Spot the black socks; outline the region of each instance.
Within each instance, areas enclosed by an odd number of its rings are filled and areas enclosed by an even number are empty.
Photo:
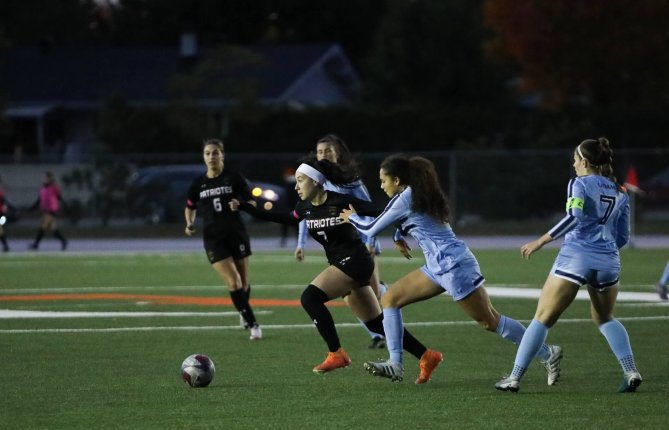
[[[315,286],[311,284],[303,291],[301,298],[301,304],[314,323],[319,333],[327,344],[330,352],[336,352],[341,346],[335,326],[334,321],[331,314],[324,304],[330,300],[327,294]]]
[[[231,291],[229,293],[233,303],[235,307],[240,313],[250,328],[257,324],[254,314],[250,306],[246,293],[242,288],[237,290]]]

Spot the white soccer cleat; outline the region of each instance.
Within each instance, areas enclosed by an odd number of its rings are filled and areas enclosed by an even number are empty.
[[[403,380],[404,370],[402,363],[397,363],[390,360],[380,362],[373,362],[369,361],[364,363],[364,368],[371,374],[375,376],[383,377],[391,379],[391,381],[396,382],[400,382]]]
[[[258,340],[262,339],[262,331],[259,325],[256,324],[256,325],[250,328],[250,335],[249,339],[252,340]]]
[[[555,384],[558,380],[560,375],[561,370],[560,366],[561,360],[563,356],[561,347],[556,345],[549,345],[550,355],[546,361],[542,361],[542,363],[547,372],[547,385],[551,386]]]
[[[502,391],[510,391],[515,393],[519,391],[519,379],[509,376],[504,378],[495,384],[495,389]]]
[[[642,377],[638,371],[633,371],[625,373],[623,381],[619,387],[618,392],[624,393],[625,392],[635,392],[637,387],[642,383]]]

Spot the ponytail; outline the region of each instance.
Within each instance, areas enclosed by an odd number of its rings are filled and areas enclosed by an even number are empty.
[[[616,184],[618,184],[617,179],[613,172],[613,152],[608,139],[604,137],[601,137],[597,139],[587,139],[580,143],[576,151],[580,157],[586,160],[594,169],[598,170],[600,175],[606,177]]]
[[[439,183],[438,175],[434,165],[430,160],[417,156],[409,158],[410,174],[409,183],[412,189],[412,210],[418,212],[424,213],[442,222],[449,222],[449,215],[448,200]]]

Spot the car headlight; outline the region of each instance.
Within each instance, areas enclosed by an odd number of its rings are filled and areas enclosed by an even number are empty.
[[[267,189],[262,191],[262,197],[266,200],[274,202],[278,200],[279,196],[276,192],[270,189]]]

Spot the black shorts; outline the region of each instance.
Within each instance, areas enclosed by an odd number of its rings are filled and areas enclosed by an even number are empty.
[[[374,261],[369,253],[365,252],[364,254],[357,254],[337,259],[331,262],[331,264],[339,269],[358,283],[360,287],[366,286],[370,284],[370,279],[374,270]]]
[[[204,237],[203,241],[206,254],[208,259],[212,264],[230,257],[236,260],[240,260],[252,254],[249,237],[245,232],[230,233],[224,236],[210,237]]]

